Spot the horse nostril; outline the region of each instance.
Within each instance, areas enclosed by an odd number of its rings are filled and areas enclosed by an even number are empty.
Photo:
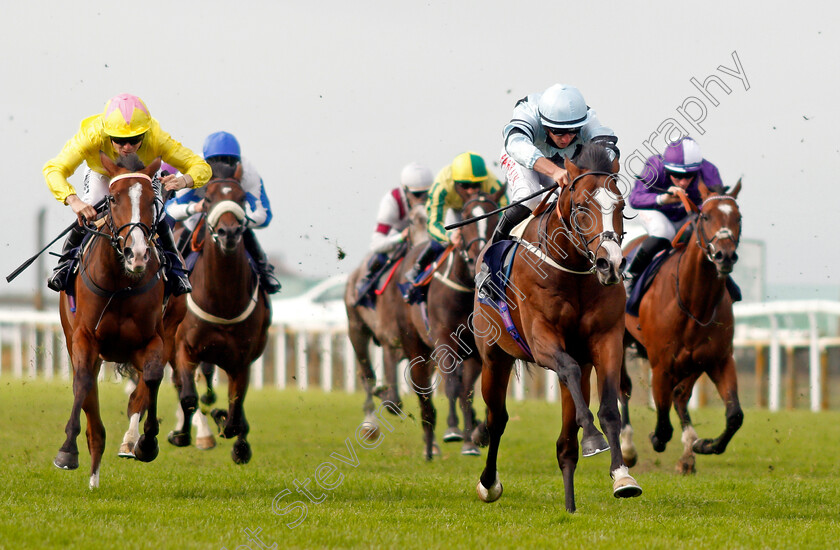
[[[736,263],[738,261],[739,257],[737,253],[738,252],[733,252],[731,258],[732,263]]]
[[[604,258],[598,258],[596,261],[596,269],[600,271],[605,271],[609,270],[609,262]]]
[[[627,262],[626,258],[622,258],[622,259],[619,266],[619,271],[622,272],[625,270],[627,263]]]
[[[724,257],[723,253],[719,250],[717,251],[716,251],[713,257],[716,262],[720,262],[723,261]]]

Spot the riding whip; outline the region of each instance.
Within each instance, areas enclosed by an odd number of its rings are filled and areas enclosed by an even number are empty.
[[[502,207],[480,216],[461,221],[445,226],[445,230],[449,230],[464,226],[481,220],[504,211],[516,205],[520,204],[533,198],[553,190],[560,186],[556,183],[551,186],[543,189],[515,202],[509,204],[509,205]]]

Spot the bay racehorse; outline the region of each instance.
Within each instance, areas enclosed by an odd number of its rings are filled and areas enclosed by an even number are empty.
[[[358,303],[358,283],[367,272],[369,254],[356,269],[349,275],[344,298],[348,319],[348,334],[360,369],[359,373],[366,396],[363,406],[365,428],[371,438],[378,429],[378,420],[375,414],[374,396],[378,396],[384,403],[391,403],[398,408],[402,407],[397,376],[397,364],[406,357],[401,345],[401,332],[397,322],[397,309],[402,307],[402,298],[397,287],[398,277],[394,271],[387,271],[382,277],[388,281],[377,292],[374,309]],[[419,204],[410,210],[409,236],[405,243],[405,248],[427,241],[425,204]],[[379,385],[370,355],[370,345],[372,341],[383,349],[383,366],[384,384]],[[404,252],[398,253],[392,270],[402,265],[405,261]]]
[[[409,362],[410,381],[420,401],[426,448],[426,456],[429,460],[435,444],[434,434],[436,411],[432,401],[433,390],[442,378],[449,403],[448,428],[444,436],[445,441],[463,440],[461,454],[477,456],[481,453],[470,438],[475,426],[475,412],[472,405],[475,383],[481,373],[481,365],[473,333],[469,328],[472,313],[475,288],[476,261],[482,249],[492,237],[499,219],[498,215],[481,218],[495,208],[507,188],[503,187],[491,196],[482,194],[465,202],[460,214],[464,221],[481,217],[480,221],[461,226],[462,244],[458,249],[450,245],[448,254],[442,257],[429,283],[426,303],[410,305],[402,303],[401,308],[408,321],[402,335],[402,345]],[[456,397],[460,407],[464,424],[463,433],[458,428],[458,417],[455,409]],[[413,264],[420,249],[410,251],[407,261],[409,266]],[[434,375],[435,366],[441,376]]]
[[[575,512],[574,475],[579,455],[578,428],[584,428],[580,446],[585,457],[611,449],[610,473],[615,497],[632,497],[641,494],[641,488],[630,475],[619,450],[620,416],[618,406],[619,380],[621,371],[625,294],[620,283],[624,262],[621,252],[624,201],[614,180],[618,162],[611,162],[604,147],[587,143],[574,162],[565,160],[570,183],[561,188],[558,200],[547,207],[545,201],[524,224],[511,233],[520,235],[503,300],[511,313],[506,322],[495,308],[476,299],[473,323],[477,346],[482,360],[482,392],[487,408],[487,418],[473,433],[474,442],[489,446],[486,463],[477,486],[478,497],[488,503],[496,500],[503,494],[496,467],[499,446],[508,418],[506,395],[514,359],[526,360],[558,374],[562,399],[562,429],[556,444],[556,457],[563,476],[566,510]],[[607,439],[595,428],[593,416],[588,407],[592,365],[597,373],[600,398],[599,418]]]
[[[168,439],[175,446],[188,446],[191,440],[191,419],[199,404],[194,378],[196,367],[202,362],[215,364],[227,373],[229,380],[228,388],[229,408],[225,410],[214,409],[211,413],[223,438],[237,438],[230,453],[235,463],[248,463],[252,454],[247,438],[249,427],[243,408],[249,381],[251,364],[263,353],[271,320],[270,302],[249,262],[242,237],[246,222],[246,195],[239,183],[242,168],[210,162],[214,178],[206,185],[203,210],[206,214],[202,225],[196,228],[204,245],[190,275],[193,291],[186,299],[186,312],[174,335],[175,346],[170,361],[175,367],[174,381],[178,390],[182,416]]]
[[[649,358],[652,371],[651,387],[657,414],[657,424],[650,436],[654,451],[663,452],[673,433],[670,416],[672,402],[681,423],[684,450],[676,469],[682,473],[695,473],[695,454],[719,454],[724,452],[729,442],[742,423],[743,415],[738,396],[735,363],[733,355],[734,322],[732,299],[727,289],[726,281],[737,259],[737,250],[741,229],[741,214],[736,200],[741,188],[740,180],[729,194],[712,193],[700,183],[702,204],[691,223],[692,235],[688,244],[678,249],[665,260],[640,303],[638,317],[626,314],[627,344],[636,343]],[[725,404],[726,425],[722,434],[715,439],[698,439],[688,412],[688,404],[694,384],[704,372],[711,378]],[[631,391],[630,380],[625,371],[622,384],[622,449],[629,462],[634,463],[637,455],[632,439],[628,402]]]
[[[135,155],[126,156],[116,164],[102,152],[101,157],[103,166],[111,178],[104,222],[100,229],[88,226],[95,236],[84,249],[79,264],[79,272],[74,285],[75,299],[63,292],[60,296],[60,317],[73,367],[73,407],[65,430],[66,439],[54,461],[55,466],[64,469],[78,468],[78,451],[76,439],[80,431],[80,411],[84,410],[87,417],[86,436],[91,457],[90,488],[98,487],[100,467],[106,436],[100,413],[97,378],[103,360],[130,364],[141,374],[140,379],[146,391],[147,416],[143,434],[138,436],[131,449],[134,457],[147,462],[155,459],[159,450],[156,437],[158,433],[157,396],[163,374],[165,351],[163,315],[164,292],[160,256],[154,251],[152,239],[158,216],[162,214],[151,180],[161,164],[159,158],[145,168]]]

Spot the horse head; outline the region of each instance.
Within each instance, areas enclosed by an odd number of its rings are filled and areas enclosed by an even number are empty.
[[[704,252],[707,259],[713,263],[720,278],[729,275],[738,259],[737,249],[740,237],[741,227],[741,214],[736,199],[741,189],[741,183],[740,178],[733,190],[728,193],[718,194],[711,192],[702,182],[699,186],[702,202],[696,222],[696,243]]]
[[[623,233],[623,211],[625,203],[616,183],[616,163],[610,159],[606,149],[598,144],[586,143],[574,162],[567,159],[565,166],[571,182],[563,192],[557,204],[558,214],[565,225],[570,238],[580,253],[587,258],[602,285],[612,285],[620,282],[625,263],[621,248]]]
[[[132,278],[141,277],[145,272],[151,256],[151,240],[157,220],[156,194],[152,184],[152,178],[162,164],[159,157],[146,168],[135,154],[123,157],[116,163],[101,151],[100,156],[102,164],[110,177],[107,221],[111,234],[111,243],[121,258],[126,272]]]
[[[204,209],[207,213],[206,218],[208,232],[223,254],[231,254],[237,249],[246,228],[246,215],[245,211],[246,195],[240,184],[242,172],[241,162],[234,167],[225,164],[210,162],[213,173],[213,178],[205,187]]]
[[[499,219],[498,215],[493,215],[461,227],[463,242],[459,251],[471,272],[475,272],[476,262],[480,252],[491,239]],[[461,211],[461,216],[463,220],[479,218],[498,208],[497,202],[505,192],[504,186],[500,191],[491,195],[481,194],[465,203]]]

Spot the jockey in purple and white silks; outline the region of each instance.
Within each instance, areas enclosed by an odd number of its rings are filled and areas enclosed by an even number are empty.
[[[242,171],[240,184],[246,194],[246,211],[247,227],[243,234],[243,242],[259,273],[260,283],[270,295],[279,292],[281,285],[274,275],[274,270],[252,230],[267,227],[273,217],[269,200],[266,193],[263,180],[252,164],[241,156],[241,150],[238,140],[228,132],[220,131],[209,135],[204,142],[203,153],[205,159],[209,164],[220,163],[233,168],[240,164]],[[171,217],[184,223],[185,229],[179,244],[184,245],[198,222],[204,209],[203,190],[188,190],[179,193],[166,204],[166,211]]]
[[[371,275],[379,270],[388,260],[388,256],[396,250],[408,237],[408,229],[411,223],[410,212],[415,206],[424,204],[433,181],[432,171],[427,167],[413,161],[402,169],[400,177],[400,186],[394,188],[385,194],[380,201],[376,222],[376,227],[371,237],[370,250],[373,254],[368,264],[368,272],[360,279],[359,288],[363,288],[367,283]]]
[[[653,156],[648,159],[629,197],[629,204],[638,211],[639,218],[646,230],[648,237],[640,246],[626,273],[631,286],[659,251],[669,248],[671,241],[689,216],[676,193],[677,189],[684,189],[688,198],[699,207],[702,201],[698,184],[703,183],[712,191],[723,192],[723,186],[717,167],[703,158],[700,148],[693,139],[686,137],[667,145],[663,156]]]
[[[577,88],[562,84],[555,84],[542,93],[531,94],[517,102],[510,121],[503,130],[504,144],[501,154],[501,163],[509,186],[508,195],[511,203],[515,203],[536,192],[557,183],[562,186],[568,183],[564,162],[566,158],[572,159],[586,142],[599,142],[608,149],[611,159],[618,159],[617,138],[611,129],[602,125]],[[527,217],[544,197],[538,196],[507,209],[499,222],[493,241],[506,239],[511,229]]]

